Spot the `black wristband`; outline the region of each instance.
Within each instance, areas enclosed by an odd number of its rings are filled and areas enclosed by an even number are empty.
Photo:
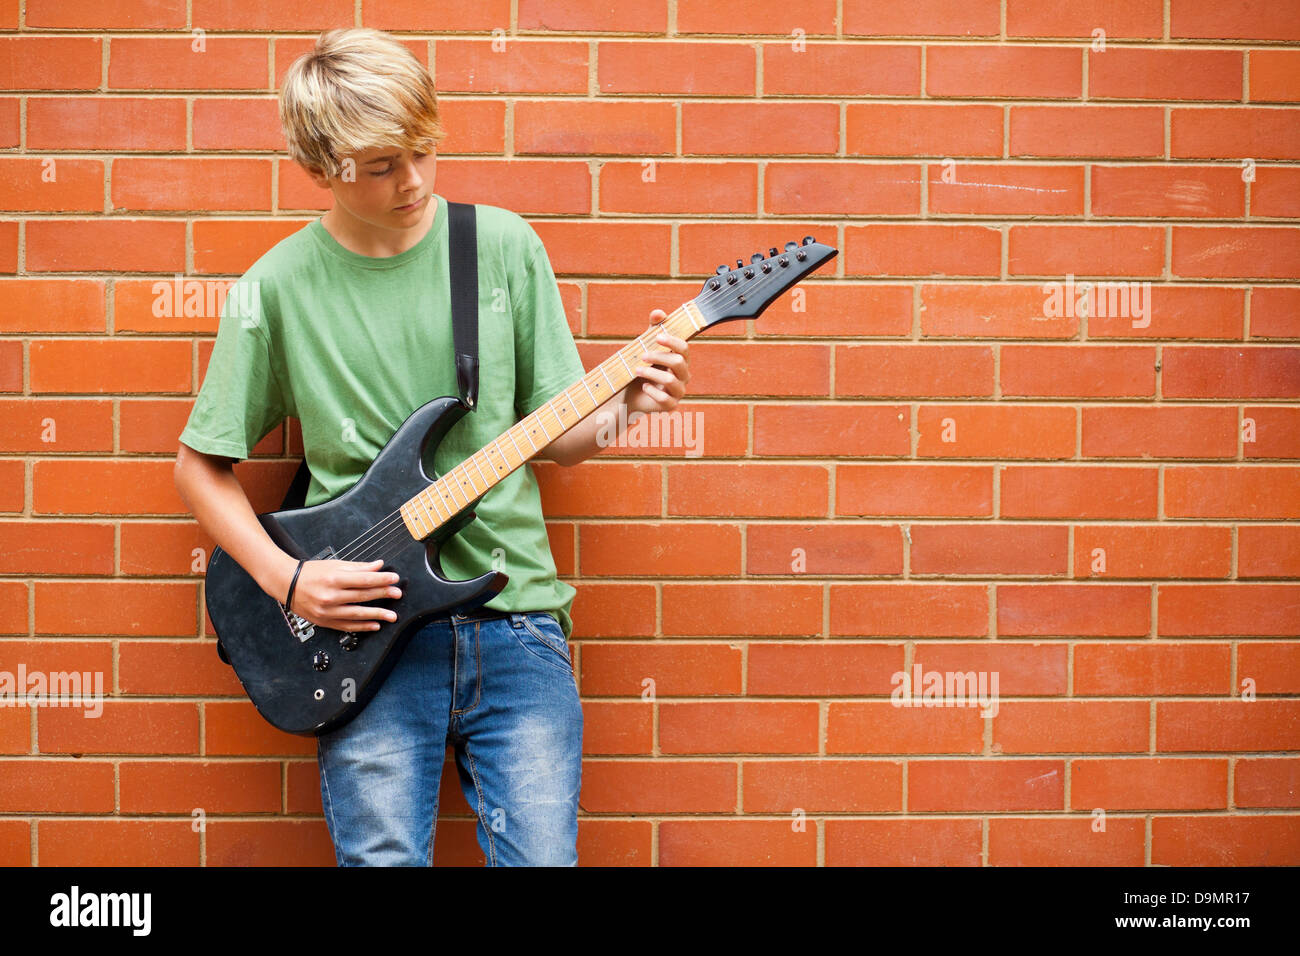
[[[308,559],[301,559],[295,572],[289,588],[285,603],[285,607],[292,613],[292,599],[297,580],[303,566]]]

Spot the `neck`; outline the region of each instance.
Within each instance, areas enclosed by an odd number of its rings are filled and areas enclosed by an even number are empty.
[[[411,249],[422,240],[432,227],[439,212],[439,204],[436,196],[431,195],[423,216],[415,225],[405,229],[384,229],[359,218],[336,204],[320,218],[321,225],[344,248],[359,255],[380,258],[391,257]]]

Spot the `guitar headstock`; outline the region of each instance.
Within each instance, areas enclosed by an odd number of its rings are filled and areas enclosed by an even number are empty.
[[[704,328],[733,319],[756,318],[777,298],[792,286],[838,254],[838,249],[815,241],[812,236],[804,236],[802,243],[786,242],[783,252],[772,247],[766,257],[760,251],[753,254],[748,264],[738,258],[736,268],[720,265],[693,302],[705,319]]]

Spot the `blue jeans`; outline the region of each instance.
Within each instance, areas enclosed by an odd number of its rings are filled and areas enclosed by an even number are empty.
[[[462,791],[477,817],[477,835],[488,865],[576,865],[577,814],[581,769],[583,716],[563,631],[554,617],[547,612],[505,613],[479,608],[471,613],[429,620],[412,636],[395,667],[363,711],[345,726],[317,738],[323,808],[339,865],[432,865],[440,778],[447,744],[453,744]]]

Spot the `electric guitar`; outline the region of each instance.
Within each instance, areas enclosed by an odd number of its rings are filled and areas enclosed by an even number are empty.
[[[219,547],[215,548],[205,576],[206,608],[226,657],[260,714],[275,727],[294,734],[319,735],[341,727],[358,714],[375,694],[411,637],[430,618],[480,607],[502,591],[509,577],[495,570],[467,580],[449,580],[440,573],[439,546],[475,518],[474,507],[492,487],[598,408],[637,377],[632,373],[642,351],[669,351],[653,340],[661,329],[686,340],[724,321],[757,317],[780,295],[839,252],[809,236],[730,267],[723,265],[705,283],[700,293],[487,445],[439,477],[428,476],[422,463],[426,445],[439,442],[469,409],[457,396],[436,398],[411,413],[354,485],[334,498],[313,506],[259,514],[257,519],[279,547],[297,559],[384,560],[383,570],[398,573],[402,597],[364,602],[396,611],[397,619],[368,632],[347,632],[314,625],[262,590],[256,580]]]

